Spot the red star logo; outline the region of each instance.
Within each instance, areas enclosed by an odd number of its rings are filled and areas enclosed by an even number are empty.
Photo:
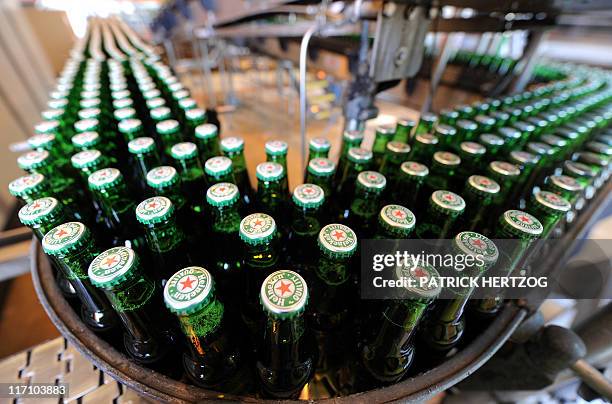
[[[346,234],[345,232],[336,230],[332,235],[332,236],[336,238],[336,240],[340,241],[345,239],[346,238]]]
[[[62,228],[63,229],[61,229],[56,233],[56,237],[59,237],[60,238],[68,234],[70,234]]]
[[[471,242],[471,244],[479,248],[480,249],[482,249],[484,246],[485,245],[483,241],[479,239],[472,239]]]
[[[393,216],[397,217],[401,219],[402,219],[407,215],[404,212],[398,209],[392,212]]]
[[[548,199],[554,202],[559,202],[560,200],[561,199],[557,196],[553,194],[549,194],[548,197]]]
[[[528,224],[531,223],[531,219],[530,219],[527,217],[523,215],[519,215],[521,216],[518,216],[518,219],[523,222]]]
[[[35,209],[40,208],[41,205],[39,201],[36,201],[31,207]]]
[[[111,267],[116,263],[118,262],[118,257],[115,255],[111,256],[109,256],[102,264],[102,265],[107,267]]]
[[[227,189],[223,186],[221,187],[219,187],[218,190],[219,192],[223,192]]]
[[[447,194],[444,196],[444,200],[445,199],[449,201],[453,201],[454,199],[454,198],[451,194]]]
[[[290,288],[291,284],[289,283],[284,283],[281,279],[280,284],[281,285],[275,288],[275,289],[280,291],[281,298],[282,297],[283,297],[285,293],[289,293],[291,292]]]
[[[181,290],[183,291],[188,288],[190,289],[193,288],[193,283],[195,282],[195,278],[193,279],[188,276],[184,281],[180,282],[179,282],[182,286]]]
[[[376,180],[377,179],[376,175],[372,174],[371,173],[368,177],[368,179],[372,180]]]
[[[149,206],[147,207],[153,209],[157,207],[158,205],[159,204],[155,201],[150,202],[147,206]]]
[[[264,222],[259,219],[256,219],[253,225],[255,226],[253,227],[258,227],[262,226],[263,223]]]
[[[487,179],[485,178],[481,180],[481,184],[484,185],[489,185],[492,183]]]
[[[428,275],[422,268],[418,267],[413,270],[414,277],[415,276],[418,278],[425,277],[429,276]]]
[[[303,190],[304,193],[309,194],[313,193],[314,191],[313,189],[309,187],[305,187]]]

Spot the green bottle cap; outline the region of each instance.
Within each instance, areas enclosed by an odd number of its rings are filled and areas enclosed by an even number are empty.
[[[192,98],[183,98],[178,101],[178,103],[179,107],[183,110],[189,110],[197,107],[197,105],[196,101]]]
[[[56,99],[49,100],[47,104],[48,108],[53,109],[61,109],[65,108],[68,104],[68,100],[64,98],[64,99]]]
[[[22,198],[24,196],[28,195],[35,194],[41,191],[46,187],[44,182],[45,178],[42,174],[37,173],[33,173],[18,178],[10,182],[8,188],[11,195]]]
[[[495,111],[490,113],[490,117],[491,115],[497,121],[506,123],[510,118],[510,116],[508,113],[501,111]]]
[[[144,200],[138,204],[135,210],[137,220],[142,224],[146,225],[155,224],[166,221],[172,217],[174,213],[174,206],[168,198],[161,196],[156,196]]]
[[[489,164],[489,169],[491,173],[500,178],[515,177],[520,175],[520,169],[514,164],[508,162],[500,161],[494,161]]]
[[[269,141],[265,143],[265,150],[266,154],[273,156],[275,156],[286,155],[288,151],[288,146],[286,142],[278,140],[272,140],[274,141]]]
[[[146,102],[147,107],[149,110],[153,110],[157,108],[164,107],[166,104],[164,99],[160,97],[156,97],[156,98],[147,99]]]
[[[26,153],[19,156],[17,160],[18,166],[22,169],[27,171],[39,168],[45,166],[50,163],[49,158],[49,152],[45,150],[38,151],[31,151]]]
[[[400,205],[394,204],[385,205],[380,211],[379,216],[379,223],[384,229],[398,238],[402,238],[408,236],[415,226],[416,220],[415,215],[408,209]]]
[[[153,138],[149,137],[138,137],[128,142],[128,151],[133,154],[143,154],[151,152],[155,150],[155,142]]]
[[[566,146],[568,141],[564,139],[558,136],[557,136],[550,134],[545,134],[540,137],[541,141],[546,144],[553,147],[559,147],[561,148]]]
[[[78,133],[92,131],[97,131],[99,126],[99,122],[98,119],[90,118],[92,119],[82,119],[74,123],[74,127],[75,129]]]
[[[205,121],[207,117],[206,112],[205,110],[198,108],[195,108],[195,107],[185,111],[185,116],[188,122],[189,121]],[[196,129],[196,138],[197,136],[197,127]]]
[[[56,227],[49,231],[44,237],[42,243],[43,249],[46,254],[53,256],[57,256],[79,251],[91,241],[91,233],[83,223],[79,222],[67,222]]]
[[[386,144],[386,149],[393,154],[406,155],[411,151],[410,146],[406,143],[398,141],[391,141]]]
[[[95,190],[102,190],[106,189],[111,188],[119,184],[123,179],[123,177],[119,170],[115,168],[105,168],[94,172],[88,178],[88,182],[90,189]]]
[[[259,180],[266,181],[275,181],[279,180],[285,176],[284,169],[282,165],[274,162],[265,162],[257,165],[256,170],[256,176]]]
[[[64,115],[65,111],[64,109],[49,109],[42,112],[41,113],[42,118],[48,121],[58,120],[59,119]]]
[[[534,239],[543,233],[543,226],[538,220],[538,219],[528,213],[518,210],[506,210],[500,219],[500,224],[505,231],[521,239]]]
[[[409,299],[420,299],[429,301],[435,299],[440,294],[442,282],[434,281],[431,279],[439,279],[439,272],[432,266],[424,262],[416,263],[410,261],[396,267],[396,276],[398,280],[407,279],[405,284]]]
[[[155,88],[144,92],[143,95],[144,99],[146,100],[160,97],[161,96],[161,92],[157,89]]]
[[[241,137],[234,136],[228,137],[221,139],[221,143],[220,141],[222,151],[226,153],[235,152],[241,152],[244,148],[244,141]]]
[[[71,163],[73,167],[77,169],[81,169],[95,166],[95,165],[99,164],[102,158],[102,154],[99,150],[93,149],[89,149],[77,153],[71,157]]]
[[[229,174],[232,170],[232,161],[230,158],[223,156],[216,156],[210,158],[206,161],[204,166],[206,174],[215,177],[224,175]]]
[[[18,216],[22,224],[26,226],[33,226],[45,223],[50,223],[55,218],[62,214],[62,206],[57,199],[50,197],[44,197],[35,200],[24,206],[19,211]]]
[[[131,248],[121,246],[109,249],[98,255],[89,265],[88,274],[90,280],[94,286],[105,289],[111,289],[134,277],[138,272],[138,259],[135,253]]]
[[[309,141],[309,149],[312,151],[322,152],[326,152],[330,150],[331,146],[331,144],[328,139],[321,137],[315,137]]]
[[[500,185],[494,180],[484,176],[478,175],[473,175],[468,178],[467,185],[468,183],[468,189],[477,195],[485,197],[489,197],[498,194],[500,191]]]
[[[579,136],[578,132],[569,128],[557,128],[554,133],[558,136],[571,141],[576,140]]]
[[[470,231],[463,231],[456,235],[454,239],[454,248],[459,252],[464,255],[476,257],[480,257],[484,262],[484,266],[487,268],[495,264],[499,256],[499,252],[497,246],[488,238],[478,233]]]
[[[411,177],[418,177],[422,178],[426,177],[429,173],[428,167],[420,163],[412,161],[407,161],[402,163],[400,167],[401,171]]]
[[[88,132],[83,132],[73,136],[71,140],[73,145],[79,148],[90,148],[94,147],[100,143],[101,139],[98,133],[93,131],[86,131]]]
[[[455,128],[449,125],[443,124],[438,124],[434,129],[434,135],[439,138],[443,138],[447,137],[451,138],[455,136],[457,132]]]
[[[363,171],[358,174],[356,183],[358,188],[363,190],[367,192],[372,192],[378,194],[384,191],[387,182],[385,176],[379,172],[373,171]]]
[[[101,114],[101,110],[98,108],[84,108],[86,109],[81,109],[78,113],[79,118],[82,120],[93,119],[97,119],[99,118]]]
[[[397,120],[396,125],[396,129],[395,129],[397,132],[397,127],[409,128],[409,131],[416,126],[416,122],[414,120],[407,118],[401,118]]]
[[[266,243],[272,240],[276,233],[276,224],[274,219],[269,215],[262,213],[254,213],[243,218],[240,224],[240,229],[239,234],[241,239],[246,243],[250,245],[257,245]]]
[[[545,212],[549,214],[558,216],[563,213],[567,212],[571,209],[571,205],[569,201],[562,197],[554,193],[546,191],[538,191],[533,197],[533,202],[541,209]]]
[[[488,134],[481,134],[479,137],[479,142],[487,147],[498,147],[503,145],[504,144],[504,140],[500,137],[496,135],[486,133]]]
[[[530,117],[526,119],[526,123],[533,125],[536,128],[542,130],[546,129],[549,124],[550,123],[546,120],[539,117]]]
[[[351,147],[348,151],[347,157],[350,162],[357,163],[367,163],[373,160],[373,153],[369,150],[361,148],[355,147]]]
[[[161,189],[175,184],[179,182],[179,177],[177,172],[175,168],[171,166],[160,166],[150,170],[147,174],[146,178],[148,186],[149,186],[155,189]]]
[[[486,148],[482,145],[478,143],[469,141],[465,141],[467,142],[461,142],[460,146],[460,150],[466,155],[474,155],[479,156],[485,154],[486,150]]]
[[[121,133],[125,134],[129,134],[142,130],[143,126],[142,127],[142,122],[138,119],[134,119],[128,118],[130,119],[125,119],[120,121],[118,124],[118,128]]]
[[[569,176],[563,175],[553,175],[548,178],[548,184],[553,191],[561,193],[576,193],[580,192],[584,189],[584,185],[583,185],[574,178]]]
[[[125,99],[114,100],[112,104],[113,104],[113,108],[116,110],[119,110],[124,108],[128,108],[133,106],[133,100],[129,98],[125,98]]]
[[[355,130],[345,130],[343,133],[343,142],[348,143],[346,144],[352,145],[359,146],[363,140],[364,136],[363,132]]]
[[[291,319],[303,313],[307,305],[309,296],[306,282],[298,273],[288,270],[279,270],[269,275],[263,282],[260,293],[260,302],[267,316],[277,319]]]
[[[158,133],[163,134],[175,134],[179,132],[180,127],[178,121],[172,119],[168,119],[157,123],[156,125],[156,129]]]
[[[295,187],[292,197],[293,201],[297,206],[309,209],[312,208],[318,208],[323,204],[325,197],[323,189],[317,185],[313,184],[302,184]]]
[[[121,121],[125,119],[133,119],[137,117],[137,116],[136,112],[134,108],[128,107],[130,108],[124,108],[115,110],[114,112],[114,116],[116,120]]]
[[[171,149],[171,156],[175,159],[180,160],[184,160],[193,158],[197,156],[197,147],[194,143],[190,142],[182,142],[174,145]]]
[[[511,162],[515,164],[527,166],[531,166],[537,164],[540,159],[538,155],[523,151],[515,150],[511,151],[509,156]]]
[[[459,113],[456,111],[448,109],[442,109],[440,112],[440,116],[444,117],[446,121],[456,121],[459,117]]]
[[[327,158],[315,158],[311,159],[308,165],[308,172],[316,176],[323,177],[327,177],[331,176],[335,173],[336,167],[334,162]]]
[[[164,301],[167,308],[172,312],[179,315],[188,315],[196,312],[207,306],[214,296],[214,282],[211,274],[205,268],[194,266],[190,266],[182,269],[175,273],[167,282],[164,288]]]
[[[321,251],[324,255],[330,258],[348,258],[354,255],[357,248],[357,237],[353,230],[346,225],[333,223],[326,225],[320,230],[318,238],[318,244]]]
[[[200,125],[195,128],[195,137],[201,139],[205,139],[205,140],[213,138],[218,136],[218,129],[216,125],[210,123],[207,123]]]
[[[420,133],[422,134],[417,134],[415,137],[415,141],[421,144],[428,145],[434,145],[438,144],[439,140],[436,136],[428,133]]]
[[[501,137],[505,139],[509,139],[510,141],[518,139],[520,139],[521,135],[521,132],[514,128],[508,127],[502,127],[498,129],[498,133]]]
[[[171,116],[171,111],[169,108],[165,107],[159,107],[151,110],[150,111],[151,118],[156,121],[159,122],[167,120],[170,120]]]
[[[190,97],[190,92],[184,89],[183,90],[182,84],[179,83],[178,82],[168,87],[171,89],[172,93],[172,98],[175,100],[179,101]],[[176,86],[175,84],[180,84],[180,87]],[[172,90],[172,88],[176,88],[178,90]]]
[[[42,149],[45,150],[50,150],[55,142],[56,138],[54,134],[37,134],[28,138],[27,142],[29,146],[33,149],[38,150]]]
[[[215,184],[208,188],[206,196],[207,202],[212,206],[218,207],[231,206],[235,204],[239,199],[240,195],[238,187],[231,183],[224,182]]]
[[[395,132],[395,128],[389,125],[381,125],[376,128],[376,136],[380,136],[384,138],[389,138],[393,136]]]
[[[430,207],[435,211],[445,215],[455,217],[461,215],[465,209],[466,203],[462,197],[450,191],[443,190],[439,190],[432,193],[429,203]]]
[[[100,96],[100,92],[97,90],[85,90],[87,91],[82,91],[81,94],[80,93],[82,99],[90,99],[99,98]]]
[[[433,158],[433,162],[439,165],[446,167],[455,167],[460,165],[461,161],[460,157],[453,153],[449,152],[442,151],[434,152]]]

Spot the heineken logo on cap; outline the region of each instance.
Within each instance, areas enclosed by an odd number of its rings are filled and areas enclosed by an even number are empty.
[[[276,223],[272,217],[263,213],[254,213],[243,218],[240,224],[240,235],[243,240],[247,242],[255,242],[259,241],[264,242],[270,240],[276,231]]]
[[[485,262],[489,265],[495,262],[498,257],[498,250],[495,244],[490,239],[479,233],[469,231],[465,231],[458,234],[455,238],[455,244],[463,253],[475,256],[481,256]]]
[[[284,171],[283,166],[277,163],[273,162],[265,162],[257,165],[256,170],[256,174],[259,179],[267,181],[275,180],[279,179],[284,176]]]
[[[205,269],[201,267],[194,266],[184,268],[175,273],[167,282],[164,288],[164,300],[168,308],[175,313],[184,314],[188,314],[195,311],[208,301],[211,296],[213,281],[211,274]]]
[[[522,164],[535,164],[539,161],[539,157],[538,156],[528,152],[522,151],[517,151],[515,150],[510,152],[510,156],[513,160],[518,162]]]
[[[288,148],[288,146],[286,142],[278,140],[272,140],[274,141],[269,141],[265,143],[265,151],[270,154],[283,154],[287,152]]]
[[[380,216],[384,223],[394,228],[411,229],[415,226],[415,217],[413,213],[408,209],[400,205],[395,204],[391,204],[383,207],[380,212]]]
[[[189,109],[197,107],[195,106],[197,105],[195,100],[191,98],[184,98],[179,101],[179,106],[180,108],[188,110]]]
[[[326,151],[330,149],[331,147],[331,143],[325,138],[321,137],[317,137],[310,140],[309,145],[310,148],[317,151]]]
[[[571,204],[564,198],[554,193],[546,191],[540,191],[535,194],[535,200],[540,204],[546,207],[555,211],[564,212],[568,212],[571,208]]]
[[[237,200],[239,195],[239,191],[237,186],[231,183],[224,182],[212,185],[207,191],[207,200],[215,206],[222,206],[226,205],[231,204]]]
[[[461,150],[467,153],[472,154],[478,154],[476,155],[484,154],[486,150],[486,148],[480,144],[475,142],[471,142],[467,141],[468,142],[462,142],[460,145]]]
[[[87,231],[87,229],[83,223],[77,222],[67,222],[52,229],[44,237],[42,242],[45,252],[50,253],[59,251],[79,241]]]
[[[84,120],[89,119],[98,118],[102,111],[98,108],[86,108],[79,111],[79,117]]]
[[[543,230],[541,223],[533,216],[528,213],[522,211],[516,210],[509,210],[504,212],[504,216],[505,222],[514,228],[514,229],[527,234],[536,236],[541,234]]]
[[[550,177],[551,183],[557,187],[567,191],[576,192],[582,190],[582,186],[575,178],[564,175],[556,175]]]
[[[51,120],[49,121],[41,122],[35,126],[35,131],[38,133],[47,133],[56,131],[59,127],[60,126],[59,121],[55,120]]]
[[[75,154],[71,158],[72,165],[78,168],[84,167],[89,165],[95,162],[100,159],[102,155],[100,151],[96,150],[86,150]]]
[[[405,173],[411,176],[415,176],[422,177],[427,176],[429,172],[428,167],[420,163],[411,161],[406,161],[401,164],[400,169]]]
[[[415,136],[416,141],[422,144],[428,144],[432,145],[438,143],[438,138],[435,136],[431,134],[427,133],[422,133]]]
[[[98,255],[91,263],[89,267],[88,274],[92,282],[99,286],[112,286],[114,280],[119,281],[132,269],[136,256],[133,250],[127,247],[114,247]]]
[[[471,187],[479,191],[494,194],[498,193],[500,190],[500,185],[495,181],[487,177],[478,175],[473,175],[468,178],[468,182]]]
[[[139,137],[128,142],[128,150],[132,153],[136,154],[146,152],[153,150],[154,146],[155,146],[155,142],[153,138],[147,137]]]
[[[348,157],[350,161],[357,162],[366,162],[370,161],[373,157],[373,153],[369,150],[362,148],[356,147],[354,147],[349,149],[348,153]]]
[[[223,156],[215,156],[217,157],[212,157],[208,159],[205,163],[205,170],[208,174],[213,175],[218,175],[224,173],[226,173],[230,171],[232,167],[232,161],[230,158]]]
[[[329,252],[336,253],[352,254],[356,250],[357,244],[357,238],[352,229],[345,225],[339,224],[328,224],[321,229],[318,240],[320,245]]]
[[[155,108],[150,111],[151,116],[154,120],[158,120],[166,119],[170,117],[171,113],[170,109],[168,107],[162,106],[164,107],[159,107]]]
[[[9,191],[13,194],[19,194],[27,190],[35,187],[41,184],[44,180],[44,176],[38,173],[34,173],[29,175],[23,176],[16,179],[9,183]]]
[[[55,135],[53,134],[39,134],[29,137],[28,139],[28,143],[31,147],[36,148],[44,147],[46,145],[50,143],[55,141]]]
[[[141,202],[136,208],[136,215],[139,220],[144,223],[149,223],[155,219],[164,220],[171,214],[173,207],[172,202],[168,198],[161,196],[155,196],[147,199]]]
[[[46,197],[37,199],[21,208],[18,214],[20,220],[25,223],[40,218],[47,216],[51,212],[58,207],[59,201],[52,197]]]
[[[364,136],[363,132],[355,130],[347,130],[343,132],[343,139],[348,142],[352,144],[357,142],[361,142],[362,141]]]
[[[134,108],[128,107],[129,108],[124,108],[114,111],[114,115],[116,119],[121,120],[125,119],[132,118],[136,116],[136,112]]]
[[[269,275],[264,281],[261,288],[260,297],[261,302],[265,310],[269,313],[280,317],[294,315],[302,312],[306,305],[308,298],[308,289],[305,280],[298,274],[292,271],[286,270],[280,270]]]
[[[383,190],[386,185],[386,180],[385,176],[377,172],[373,171],[363,171],[358,174],[357,183],[361,186],[369,190]]]
[[[195,144],[190,142],[182,142],[174,145],[171,149],[171,153],[174,158],[181,159],[194,157],[197,153],[197,148]]]
[[[48,151],[44,150],[39,151],[32,151],[24,154],[18,157],[17,161],[19,166],[24,169],[34,168],[46,161],[49,156]]]
[[[74,125],[75,129],[79,132],[83,132],[95,130],[98,126],[99,123],[97,119],[90,118],[92,119],[83,119],[79,121],[77,121]]]
[[[175,168],[171,166],[159,166],[149,171],[146,178],[148,184],[153,185],[162,185],[174,180],[174,179],[178,178],[178,174]]]
[[[179,124],[176,120],[168,119],[170,120],[165,120],[156,124],[156,128],[159,133],[166,134],[177,132],[179,128]]]
[[[195,120],[204,119],[206,116],[206,112],[199,108],[195,108],[195,107],[185,111],[185,115],[188,120]],[[196,131],[197,133],[197,129],[196,127]]]
[[[315,207],[319,206],[323,203],[324,199],[324,192],[322,188],[317,185],[313,184],[302,184],[297,186],[294,190],[293,195],[293,199],[299,206],[308,207]]]
[[[335,164],[330,160],[326,158],[315,158],[310,161],[308,167],[310,172],[317,174],[330,174],[334,173],[335,169]]]
[[[492,171],[498,174],[506,176],[516,176],[520,175],[520,171],[518,167],[514,164],[502,161],[494,161],[490,163],[490,167]]]
[[[386,148],[390,151],[394,153],[404,154],[410,152],[410,146],[407,144],[403,142],[397,141],[391,141],[387,143]]]
[[[120,122],[119,121],[118,127],[121,133],[129,133],[133,132],[142,128],[142,122],[138,119],[128,118],[130,119],[125,119]]]
[[[68,100],[66,99],[59,99],[55,100],[50,100],[47,105],[49,108],[54,109],[60,109],[66,107],[68,103]]]
[[[458,212],[462,212],[465,208],[466,205],[464,199],[460,196],[450,191],[442,190],[438,190],[433,193],[431,198],[434,203],[442,208]]]
[[[88,131],[76,135],[72,137],[72,143],[77,146],[82,147],[88,146],[97,143],[100,139],[99,133],[92,131]]]
[[[223,138],[221,141],[221,146],[223,150],[229,152],[238,151],[242,149],[244,145],[244,141],[242,138],[233,136],[231,137]]]
[[[461,162],[461,158],[453,153],[447,152],[435,152],[433,157],[435,162],[436,162],[443,165],[454,166],[459,165]]]
[[[111,184],[118,180],[122,176],[119,170],[115,168],[105,168],[92,173],[88,178],[88,183],[96,187],[100,187]]]
[[[197,126],[195,129],[195,134],[197,138],[206,139],[208,139],[217,136],[218,132],[217,126],[213,124],[208,123]],[[225,140],[231,138],[227,138],[223,140]],[[221,142],[223,145],[223,141]]]
[[[406,289],[417,298],[423,298],[430,299],[434,298],[440,293],[441,287],[441,283],[437,281],[439,274],[432,266],[425,264],[417,264],[413,262],[407,262],[406,265],[401,265],[396,267],[396,275],[397,279],[405,278],[409,281],[406,282]]]

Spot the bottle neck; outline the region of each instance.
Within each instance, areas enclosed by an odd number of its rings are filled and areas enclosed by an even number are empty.
[[[232,161],[232,166],[235,173],[240,173],[238,172],[246,171],[246,163],[243,151],[237,151],[235,152],[229,152],[225,153],[227,157],[231,159]]]
[[[191,182],[201,180],[204,176],[204,172],[201,164],[198,157],[195,157],[187,159],[174,160],[183,182]]]
[[[143,309],[151,300],[154,295],[155,289],[155,283],[148,279],[140,275],[137,275],[133,278],[125,281],[109,290],[104,290],[113,307],[118,313],[133,312]]]
[[[299,206],[294,203],[292,205],[292,219],[291,226],[292,236],[302,238],[316,238],[321,228],[322,220],[320,207],[312,208],[307,208]]]
[[[238,208],[238,204],[237,202],[230,206],[222,206],[214,207],[212,211],[214,218],[212,228],[214,233],[231,234],[237,234],[240,227],[241,217]]]
[[[318,264],[315,270],[318,277],[326,284],[330,286],[335,286],[343,284],[350,278],[350,257],[344,258],[332,258],[321,252],[320,253]]]
[[[272,181],[268,181],[258,180],[257,195],[258,203],[261,209],[266,213],[274,214],[279,213],[279,209],[285,204],[287,196],[283,186],[283,178]]]
[[[321,151],[310,149],[309,150],[308,161],[309,161],[315,158],[328,158],[329,152],[329,150],[325,151]]]
[[[185,236],[181,229],[177,226],[175,217],[171,217],[163,222],[147,225],[145,224],[147,244],[152,251],[159,254],[163,254],[171,252],[177,249],[183,243]]]
[[[261,358],[269,368],[276,369],[284,369],[289,368],[303,361],[302,354],[300,347],[306,328],[304,316],[300,314],[293,318],[289,319],[277,319],[270,316],[267,317],[263,338],[263,346],[261,352]]]
[[[136,154],[134,155],[134,159],[137,165],[137,169],[139,178],[146,184],[146,177],[149,171],[156,167],[160,166],[161,162],[158,153],[154,150],[149,152]]]
[[[312,172],[307,171],[305,183],[309,183],[314,184],[320,186],[323,190],[326,198],[331,198],[332,189],[333,175],[321,176],[310,173]]]
[[[80,250],[67,254],[60,254],[56,256],[56,260],[60,263],[65,275],[68,280],[86,280],[88,283],[88,271],[89,265],[97,255],[99,253],[98,249],[94,246],[93,242],[90,242]]]
[[[135,203],[130,197],[127,187],[123,182],[110,188],[101,190],[95,190],[94,193],[102,209],[107,217],[117,228],[121,227],[126,228],[135,222],[134,215]]]
[[[206,355],[211,339],[221,331],[224,312],[224,306],[220,301],[215,298],[201,309],[194,313],[186,315],[178,316],[180,326],[183,333],[187,338],[192,356],[196,359],[204,359]]]

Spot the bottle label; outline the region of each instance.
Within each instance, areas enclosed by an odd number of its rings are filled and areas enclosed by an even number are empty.
[[[264,308],[269,314],[279,316],[293,314],[297,314],[303,311],[306,305],[308,298],[308,289],[305,280],[298,274],[292,271],[286,270],[280,270],[269,275],[264,281],[261,288],[260,299]]]

